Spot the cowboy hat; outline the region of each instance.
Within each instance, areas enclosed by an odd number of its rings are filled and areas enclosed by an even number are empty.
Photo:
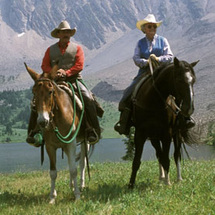
[[[144,19],[139,21],[136,23],[136,27],[140,30],[142,30],[141,27],[146,24],[149,23],[153,23],[157,25],[158,28],[161,24],[162,22],[163,21],[159,21],[157,22],[154,15],[152,14],[148,14]]]
[[[56,28],[51,32],[51,36],[55,38],[59,38],[58,36],[58,32],[61,30],[70,30],[70,36],[72,37],[76,32],[76,28],[72,29],[71,28],[68,22],[66,21],[62,21],[57,28]]]

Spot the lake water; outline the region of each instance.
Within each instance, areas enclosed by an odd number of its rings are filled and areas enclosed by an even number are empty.
[[[10,173],[19,171],[22,172],[37,170],[49,170],[49,160],[47,155],[45,151],[45,158],[43,166],[41,166],[40,161],[40,148],[33,147],[26,143],[12,143],[8,144],[0,144],[0,173]],[[123,162],[122,158],[125,154],[126,151],[123,139],[103,139],[95,145],[95,149],[90,159],[90,163],[99,162]],[[206,145],[199,147],[187,147],[189,154],[192,159],[205,159],[203,160],[215,159],[215,147]],[[155,160],[156,158],[154,149],[148,141],[144,147],[142,159],[145,160]],[[57,169],[66,169],[68,168],[66,155],[65,154],[62,160],[60,148],[57,152]],[[170,154],[172,157],[172,147]],[[187,158],[184,152],[184,158]]]

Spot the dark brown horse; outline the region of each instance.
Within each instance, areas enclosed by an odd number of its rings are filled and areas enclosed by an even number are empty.
[[[73,100],[75,96],[73,92],[73,99],[71,96],[65,89],[65,85],[63,88],[58,85],[53,81],[44,75],[40,75],[30,68],[26,66],[27,70],[34,81],[33,91],[35,102],[35,108],[38,116],[37,119],[37,123],[41,131],[42,131],[46,149],[50,162],[50,174],[51,182],[50,203],[53,204],[57,195],[55,188],[55,182],[57,177],[56,162],[56,150],[61,147],[66,154],[68,159],[70,175],[70,186],[74,186],[75,199],[80,199],[80,192],[77,180],[76,153],[76,142],[84,141],[84,136],[79,132],[77,132],[80,127],[80,122],[82,114],[81,107],[76,108],[76,114],[75,111],[74,104],[76,100],[76,107],[78,106],[77,103],[78,99]],[[80,168],[81,170],[81,188],[85,187],[84,175],[85,171],[85,152],[86,148],[84,144],[81,144]]]
[[[136,175],[141,163],[141,157],[144,144],[147,138],[149,138],[153,146],[156,150],[156,155],[160,165],[160,179],[165,180],[166,184],[170,184],[169,175],[169,170],[170,162],[169,155],[170,145],[173,139],[175,147],[175,151],[174,156],[178,172],[178,181],[181,177],[180,167],[181,149],[182,140],[187,142],[189,135],[187,134],[188,130],[183,130],[181,125],[178,125],[180,121],[180,118],[186,117],[190,117],[194,110],[194,98],[193,85],[196,78],[193,68],[198,62],[194,62],[190,64],[185,61],[180,61],[176,58],[174,58],[174,63],[159,67],[150,78],[148,78],[138,91],[136,97],[133,110],[135,131],[135,153],[133,161],[132,170],[129,187],[133,188],[135,181]],[[174,97],[176,101],[172,100],[167,101],[170,95]],[[178,105],[168,104],[169,101],[170,101]]]

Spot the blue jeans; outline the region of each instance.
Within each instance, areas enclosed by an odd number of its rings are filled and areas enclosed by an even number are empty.
[[[140,69],[137,75],[133,80],[131,84],[124,90],[123,96],[120,102],[119,103],[119,108],[118,106],[119,111],[123,111],[126,107],[130,109],[132,108],[132,105],[131,96],[138,82],[147,74],[146,70]]]

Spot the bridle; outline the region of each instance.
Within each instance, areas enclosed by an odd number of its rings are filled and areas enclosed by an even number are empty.
[[[50,93],[53,97],[52,101],[53,101],[51,105],[51,110],[49,114],[50,120],[50,122],[53,122],[54,113],[53,113],[55,106],[56,102],[54,94],[54,89],[53,87],[51,91],[50,92],[52,93]],[[41,78],[37,80],[36,79],[35,83],[38,87],[39,86],[39,82],[50,82],[53,86],[55,83],[53,81],[47,78]]]
[[[183,102],[183,100],[180,101],[180,105],[179,106],[175,103],[174,102],[175,110],[174,110],[172,106],[167,103],[166,98],[165,100],[163,96],[160,92],[156,85],[154,77],[154,72],[152,64],[151,58],[149,58],[149,64],[150,72],[152,80],[152,84],[153,86],[160,98],[163,102],[165,104],[166,108],[169,108],[176,116],[180,114],[178,113],[182,113],[181,108],[181,106]],[[174,86],[176,94],[178,94],[176,88],[175,78],[173,77],[174,82]]]

